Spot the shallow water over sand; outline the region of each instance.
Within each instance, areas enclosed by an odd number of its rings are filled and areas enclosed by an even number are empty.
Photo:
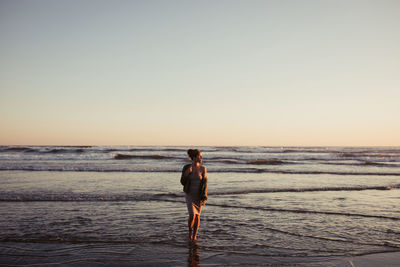
[[[388,171],[388,167],[372,166],[350,166],[340,164],[328,171],[321,164],[309,163],[305,158],[317,152],[303,152],[298,161],[306,162],[287,165],[267,165],[272,171],[244,172],[242,164],[220,163],[208,160],[209,172],[209,200],[202,214],[198,246],[189,245],[186,239],[187,211],[181,186],[179,182],[182,159],[173,159],[176,171],[171,170],[172,162],[165,163],[158,156],[144,159],[131,158],[127,160],[107,159],[114,168],[135,169],[130,171],[70,171],[6,170],[0,171],[0,263],[14,264],[18,265],[49,262],[79,265],[100,263],[156,266],[161,263],[171,266],[180,266],[187,261],[232,264],[236,261],[241,264],[270,263],[293,263],[318,264],[337,257],[369,254],[379,252],[400,251],[400,179],[399,168],[391,167],[393,175],[379,175]],[[80,167],[85,165],[76,158],[68,160],[41,159],[38,164],[36,160],[21,158],[32,152],[16,151],[3,153],[17,153],[12,161],[33,168],[42,168],[53,164]],[[268,160],[278,158],[273,152],[251,152],[250,148],[240,153],[235,147],[235,151],[209,152],[210,158],[223,157],[243,161],[248,158]],[[172,152],[154,148],[150,150],[129,152],[154,155]],[[293,152],[278,153],[280,160],[289,160],[283,154],[293,157]],[[397,154],[390,150],[391,164],[397,164]],[[101,166],[102,159],[92,159],[92,165]],[[159,163],[154,171],[141,169]],[[186,152],[176,149],[171,153],[180,153],[184,159]],[[333,156],[327,156],[338,151],[322,154],[331,161]],[[2,159],[0,166],[7,166],[7,159]],[[231,170],[214,172],[212,168],[221,170],[226,167]],[[56,157],[67,157],[66,151],[53,153],[64,153]],[[277,167],[280,172],[284,169],[290,173],[274,172]],[[324,170],[329,173],[316,173],[316,170]],[[231,169],[242,168],[239,172]]]

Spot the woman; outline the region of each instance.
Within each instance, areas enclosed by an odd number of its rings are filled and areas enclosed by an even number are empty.
[[[204,206],[207,200],[207,172],[206,167],[201,165],[202,161],[202,152],[197,149],[189,149],[187,152],[192,162],[191,164],[188,164],[183,167],[181,179],[181,183],[184,187],[184,189],[189,216],[188,222],[189,232],[189,240],[193,241],[197,241],[197,235],[200,223],[200,217],[202,206]]]

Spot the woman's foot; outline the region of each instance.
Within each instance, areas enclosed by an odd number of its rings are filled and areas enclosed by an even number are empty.
[[[193,242],[197,242],[197,235],[194,235],[193,233],[191,241],[192,239]]]
[[[191,241],[192,241],[192,233],[193,232],[189,231],[188,239]]]

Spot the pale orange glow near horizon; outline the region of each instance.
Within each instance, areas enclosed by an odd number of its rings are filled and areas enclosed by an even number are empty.
[[[2,138],[2,145],[94,145],[99,146],[106,145],[125,145],[148,146],[158,145],[165,146],[277,146],[281,147],[286,146],[399,146],[398,140],[398,136],[391,136],[379,131],[359,132],[357,138],[350,138],[348,134],[344,133],[338,133],[334,134],[334,138],[327,138],[329,133],[322,131],[310,131],[296,134],[292,131],[286,131],[280,134],[276,132],[264,133],[259,132],[251,133],[249,129],[231,135],[227,132],[219,131],[218,133],[201,135],[193,132],[188,135],[176,135],[173,129],[166,129],[163,135],[158,135],[154,132],[138,132],[136,131],[121,133],[107,129],[107,133],[101,132],[96,133],[96,130],[85,129],[77,133],[68,134],[68,129],[65,132],[57,130],[44,133],[42,132],[30,132],[28,137],[21,134],[17,134],[10,139]],[[378,143],[371,144],[370,140],[377,136],[386,136]],[[243,142],[242,140],[247,140],[252,137],[252,141]],[[60,139],[63,134],[67,134],[67,137]],[[134,138],[139,135],[147,137]],[[20,140],[26,140],[26,142],[20,142]]]

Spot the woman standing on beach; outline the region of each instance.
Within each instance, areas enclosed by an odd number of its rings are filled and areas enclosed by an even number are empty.
[[[181,179],[181,183],[184,187],[184,189],[189,216],[188,222],[189,234],[189,240],[197,241],[197,235],[200,223],[200,217],[202,206],[204,206],[207,200],[207,171],[205,166],[201,165],[202,161],[202,152],[197,149],[189,149],[187,152],[192,162],[191,164],[188,164],[183,167]]]

